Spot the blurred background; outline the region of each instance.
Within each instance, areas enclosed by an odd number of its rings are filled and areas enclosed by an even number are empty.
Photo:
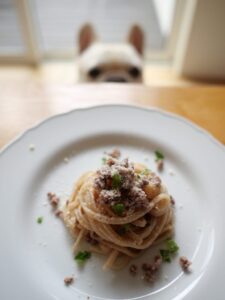
[[[135,23],[141,26],[145,34],[144,75],[144,83],[148,85],[186,85],[203,83],[220,83],[225,81],[225,0],[112,0],[4,0],[0,0],[0,80],[23,80],[28,79],[60,84],[74,84],[78,82],[78,78],[76,61],[77,57],[77,37],[80,27],[87,22],[92,23],[102,42],[125,42],[130,26]]]

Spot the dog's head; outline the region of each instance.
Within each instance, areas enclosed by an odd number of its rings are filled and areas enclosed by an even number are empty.
[[[95,33],[91,25],[87,24],[81,28],[79,35],[79,54],[80,52],[79,61],[79,72],[81,81],[88,82],[142,82],[142,60],[144,41],[144,36],[140,26],[134,25],[131,29],[126,43],[116,44],[105,44],[98,41]]]

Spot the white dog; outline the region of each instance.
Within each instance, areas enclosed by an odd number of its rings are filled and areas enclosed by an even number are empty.
[[[142,66],[144,42],[144,35],[140,27],[136,25],[132,27],[128,36],[127,42],[119,44],[112,44],[100,43],[91,25],[86,23],[81,29],[79,35],[79,53],[80,55],[78,60],[80,81],[87,82],[142,82]]]

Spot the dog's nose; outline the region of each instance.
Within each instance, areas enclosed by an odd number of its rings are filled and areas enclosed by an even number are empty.
[[[106,78],[105,82],[115,82],[122,83],[126,83],[127,81],[125,78],[117,76],[118,77],[114,76],[112,77],[110,77]]]

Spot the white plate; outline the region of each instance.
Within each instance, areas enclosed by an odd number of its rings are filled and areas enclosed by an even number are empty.
[[[224,251],[225,245],[224,236],[225,220],[224,215],[225,207],[224,200],[225,158],[224,147],[204,131],[184,119],[161,111],[127,106],[110,105],[77,110],[51,118],[28,131],[4,149],[0,156],[0,191],[1,199],[0,222],[1,243],[0,254],[0,300],[12,300],[87,299],[87,294],[92,299],[137,299],[158,299],[162,300],[177,299],[205,300],[224,299],[224,282],[225,272]],[[165,169],[161,175],[176,201],[176,240],[180,247],[180,253],[170,264],[164,263],[158,280],[153,286],[141,281],[141,272],[134,278],[130,275],[127,268],[121,271],[102,271],[103,258],[93,255],[83,269],[78,268],[73,258],[71,249],[72,241],[62,222],[56,218],[47,203],[46,194],[49,190],[66,199],[70,193],[74,182],[82,172],[95,169],[100,166],[104,151],[118,146],[124,156],[129,156],[132,160],[142,162],[155,169],[154,150],[159,149],[165,154]],[[186,255],[193,263],[192,274],[184,274],[177,263],[180,255]],[[73,285],[65,287],[62,279],[74,273],[76,279]],[[138,264],[151,258],[151,251],[147,251],[142,257],[136,260]],[[36,219],[42,215],[44,219],[43,224],[37,224]],[[30,143],[35,145],[35,151],[28,150]],[[65,157],[69,157],[69,163],[64,162]]]

